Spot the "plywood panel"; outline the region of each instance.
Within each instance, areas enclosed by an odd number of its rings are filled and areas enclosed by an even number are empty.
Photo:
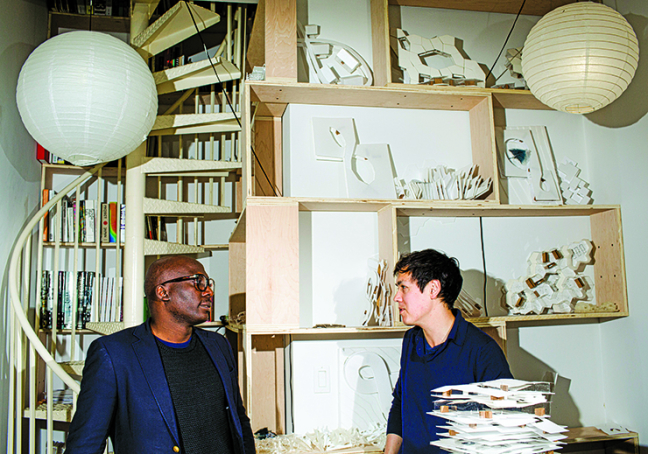
[[[259,0],[257,6],[255,17],[250,36],[246,57],[246,73],[250,73],[255,66],[263,66],[265,63],[265,0]]]
[[[374,86],[384,86],[391,82],[391,72],[389,34],[388,5],[387,0],[371,0],[370,4],[371,12],[372,44],[373,68]]]
[[[260,196],[281,196],[283,192],[282,189],[282,125],[281,118],[273,117],[256,117],[255,122],[255,166],[254,170],[255,188],[255,195]]]
[[[247,322],[249,327],[257,325],[299,326],[299,255],[298,204],[294,203],[270,206],[248,204],[246,211],[246,237],[247,249],[246,272],[247,282],[246,286]]]
[[[296,0],[265,0],[265,51],[266,81],[297,81],[297,49]]]
[[[229,245],[229,314],[230,320],[236,320],[238,315],[245,310],[245,294],[246,272],[246,243],[241,243],[231,242]]]
[[[487,200],[499,201],[499,185],[497,167],[497,161],[495,149],[495,144],[492,101],[490,97],[485,99],[476,106],[470,110],[470,122],[473,164],[479,166],[479,173],[484,179],[493,178],[492,192],[488,195]]]
[[[285,418],[284,389],[283,336],[277,335],[252,336],[251,393],[251,400],[250,404],[251,422],[253,432],[265,427],[276,433],[285,433],[284,422]]]
[[[600,306],[610,302],[615,303],[621,313],[628,313],[627,293],[625,275],[625,265],[621,221],[620,208],[615,208],[591,216],[591,234],[595,250],[594,254],[595,262],[594,267],[595,289],[597,304]]]

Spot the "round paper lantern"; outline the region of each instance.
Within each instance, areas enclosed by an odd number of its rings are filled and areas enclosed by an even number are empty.
[[[633,77],[637,67],[639,54],[637,37],[629,23],[616,11],[604,5],[591,2],[579,2],[557,8],[546,15],[532,28],[526,40],[522,55],[522,68],[524,77],[532,93],[545,104],[557,110],[572,113],[588,113],[600,109],[615,100],[626,89]]]
[[[35,140],[52,153],[76,165],[86,166],[121,158],[136,149],[146,138],[151,129],[157,114],[157,93],[154,79],[143,58],[133,49],[121,40],[103,33],[86,31],[75,31],[58,35],[46,41],[34,50],[23,65],[18,79],[16,99],[19,111],[25,127]]]

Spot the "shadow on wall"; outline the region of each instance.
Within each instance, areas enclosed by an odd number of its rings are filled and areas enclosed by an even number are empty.
[[[595,112],[585,115],[588,120],[600,126],[611,128],[620,128],[632,125],[637,122],[648,113],[648,91],[646,87],[648,83],[648,18],[634,14],[630,14],[624,17],[632,26],[637,36],[639,43],[639,62],[634,78],[624,93],[616,100],[609,105]]]
[[[534,381],[545,380],[547,373],[556,375],[556,371],[549,366],[520,347],[519,342],[519,333],[518,328],[507,329],[507,355],[513,376],[517,379],[529,381]],[[572,427],[581,427],[580,417],[580,413],[574,401],[569,393],[569,388],[572,381],[568,378],[557,375],[556,383],[553,392],[551,408],[551,420],[555,423]]]
[[[5,62],[0,67],[0,121],[0,149],[4,150],[7,159],[23,180],[30,182],[38,181],[40,177],[40,172],[36,170],[37,162],[32,155],[25,156],[26,144],[26,138],[32,139],[25,130],[19,115],[16,100],[16,88],[20,69],[30,53],[34,50],[33,46],[23,43],[17,43],[6,48],[0,56],[0,61]],[[35,154],[34,148],[30,145],[28,151]]]

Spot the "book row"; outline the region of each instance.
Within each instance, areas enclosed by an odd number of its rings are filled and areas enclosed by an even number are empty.
[[[54,206],[44,218],[43,241],[56,241],[56,226],[60,225],[59,240],[63,242],[74,242],[78,234],[78,242],[94,243],[98,239],[104,243],[115,243],[117,239],[117,232],[120,231],[120,242],[125,242],[125,205],[115,202],[101,203],[99,213],[97,209],[97,202],[93,200],[80,200],[78,204],[76,200],[68,196],[64,196],[61,200],[60,209],[60,221],[56,216],[58,211]],[[56,194],[54,190],[44,189],[42,196],[43,206]],[[76,226],[76,212],[78,206],[79,212],[79,222]],[[99,232],[99,238],[97,238],[97,228]],[[100,218],[96,219],[98,213]],[[96,220],[100,221],[98,225]]]
[[[51,329],[55,302],[56,300],[56,325],[58,329],[71,329],[73,325],[73,309],[76,304],[76,329],[85,329],[87,322],[107,322],[122,321],[121,296],[122,278],[107,277],[91,272],[83,271],[77,272],[76,279],[73,272],[60,270],[55,278],[53,271],[43,270],[41,280],[41,292],[40,325],[41,329]]]

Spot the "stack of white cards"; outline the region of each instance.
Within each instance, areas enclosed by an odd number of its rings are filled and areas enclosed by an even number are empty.
[[[462,453],[497,454],[530,454],[551,452],[561,447],[561,440],[565,438],[566,427],[555,424],[549,420],[550,403],[547,399],[551,386],[548,382],[529,382],[511,379],[501,379],[492,381],[462,385],[446,386],[432,390],[432,395],[439,398],[435,403],[435,409],[429,414],[446,419],[448,423],[437,428],[446,431],[438,433],[440,439],[431,443],[449,452]]]

